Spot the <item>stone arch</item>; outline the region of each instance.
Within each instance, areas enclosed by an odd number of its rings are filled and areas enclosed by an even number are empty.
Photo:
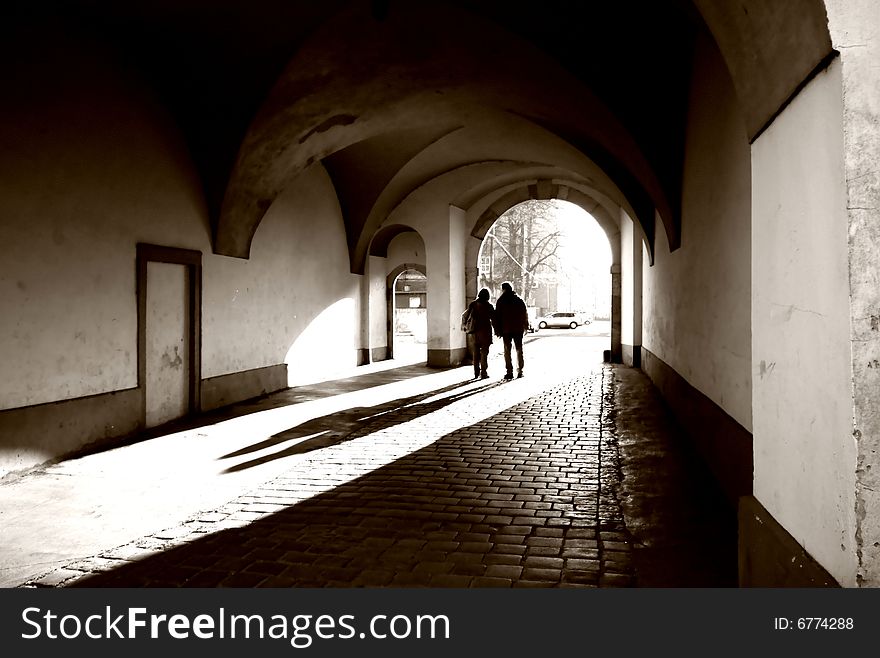
[[[619,227],[617,221],[599,200],[569,184],[547,180],[541,180],[525,183],[521,186],[505,194],[491,204],[477,219],[471,231],[473,237],[482,239],[493,224],[502,214],[519,203],[530,200],[545,200],[554,199],[565,200],[577,205],[593,216],[602,228],[609,240],[613,263],[620,263]],[[652,245],[645,239],[649,255],[653,255]]]
[[[377,199],[384,181],[373,172],[376,160],[358,145],[367,143],[408,153],[405,163],[421,154],[437,135],[473,120],[471,108],[502,110],[542,129],[598,164],[638,206],[638,213],[649,223],[657,210],[668,228],[676,223],[675,186],[662,181],[639,141],[596,91],[578,79],[541,48],[506,29],[500,15],[484,16],[442,3],[431,6],[431,21],[426,21],[418,4],[401,3],[386,19],[364,31],[360,26],[365,18],[356,4],[328,17],[292,55],[248,127],[226,185],[214,236],[214,253],[247,259],[254,233],[274,200],[299,173],[312,166],[371,173],[357,178],[351,190],[360,191],[361,186],[374,186]],[[546,89],[566,89],[566,105],[551,102]],[[350,212],[345,199],[357,195],[338,193],[344,218]],[[426,38],[413,39],[414,25],[425,32]],[[353,250],[362,233],[347,236]],[[670,244],[676,245],[677,231],[670,227]],[[353,271],[357,271],[360,254],[353,255]],[[369,53],[368,57],[350,57],[355,52]],[[407,140],[398,139],[394,133],[403,131]],[[456,39],[443,38],[452,29]],[[323,62],[317,74],[314,62]],[[644,226],[649,235],[654,226]]]
[[[427,276],[427,271],[426,266],[420,263],[403,263],[394,268],[386,277],[386,322],[387,358],[390,359],[394,357],[394,288],[397,278],[404,272],[410,270],[416,270]]]
[[[606,234],[612,254],[611,277],[611,360],[618,363],[622,357],[621,328],[621,301],[622,297],[620,229],[618,222],[603,204],[585,192],[555,180],[540,180],[536,181],[526,181],[520,186],[506,193],[492,203],[474,222],[470,235],[479,241],[469,241],[466,257],[467,268],[466,277],[466,290],[468,297],[476,297],[476,268],[472,264],[476,262],[481,242],[494,222],[509,209],[525,201],[557,199],[567,201],[580,207],[594,218]],[[651,255],[652,246],[645,241]]]
[[[416,230],[408,226],[400,224],[396,224],[383,227],[376,232],[370,243],[368,252],[370,256],[387,257],[388,247],[392,240],[398,236],[405,233],[418,233]]]

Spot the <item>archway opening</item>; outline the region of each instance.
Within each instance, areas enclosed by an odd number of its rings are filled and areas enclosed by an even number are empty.
[[[397,276],[394,282],[392,300],[392,355],[395,360],[411,363],[427,361],[427,276],[417,269],[406,269]]]
[[[510,208],[496,220],[483,238],[477,262],[477,288],[487,288],[495,301],[501,293],[501,284],[508,280],[527,305],[531,324],[529,336],[533,339],[578,339],[578,351],[585,350],[599,362],[611,345],[612,287],[611,269],[612,255],[607,236],[596,220],[578,205],[559,199],[525,201]],[[571,342],[558,346],[558,350],[571,349]]]

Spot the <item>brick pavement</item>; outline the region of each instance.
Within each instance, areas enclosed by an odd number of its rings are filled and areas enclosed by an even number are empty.
[[[353,429],[346,423],[318,439],[319,444],[302,447],[315,457],[220,508],[178,526],[71,564],[30,582],[29,586],[270,587],[306,586],[551,587],[627,586],[634,582],[629,540],[616,494],[620,476],[613,429],[602,406],[610,391],[608,370],[596,369],[474,423],[468,417],[504,402],[504,386],[497,383],[464,391],[451,390],[431,401],[383,410]]]
[[[598,365],[595,370],[543,390],[532,382],[529,398],[510,407],[509,402],[517,382],[464,383],[367,409],[347,410],[289,431],[301,441],[262,459],[304,456],[293,468],[219,507],[175,526],[64,566],[25,584],[32,587],[622,587],[640,586],[621,500],[621,458],[613,416],[614,369]]]

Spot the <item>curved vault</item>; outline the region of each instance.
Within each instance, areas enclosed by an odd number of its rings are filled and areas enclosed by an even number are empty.
[[[503,0],[437,0],[415,3],[348,0],[224,3],[212,8],[211,21],[205,20],[203,3],[116,3],[103,0],[70,0],[65,15],[65,30],[104,41],[156,91],[183,132],[203,184],[217,253],[247,258],[254,231],[279,192],[305,167],[316,166],[347,147],[372,138],[396,140],[390,133],[413,130],[409,154],[418,158],[419,146],[431,141],[428,127],[451,130],[465,125],[461,103],[513,113],[573,146],[604,168],[635,208],[630,215],[648,229],[659,215],[673,249],[679,244],[679,208],[687,106],[695,34],[710,32],[730,72],[749,140],[755,140],[801,86],[834,57],[823,0],[706,0],[622,0],[612,3],[573,3],[567,0],[544,0],[538,8],[515,11]],[[346,204],[354,196],[349,167],[368,173],[371,166],[354,152],[330,159],[329,167],[339,172],[338,195]],[[40,10],[35,7],[16,19],[39,20]],[[382,195],[378,188],[357,201]],[[380,187],[384,179],[376,176],[369,185]]]
[[[444,2],[426,6],[400,6],[373,29],[364,29],[355,4],[329,19],[291,60],[245,137],[225,195],[214,244],[217,252],[246,258],[254,231],[274,198],[299,171],[321,162],[333,179],[343,212],[352,253],[352,269],[357,272],[372,233],[367,218],[391,181],[409,179],[410,190],[426,181],[407,174],[410,163],[432,152],[435,174],[463,164],[451,150],[435,147],[448,136],[476,125],[485,128],[487,115],[504,125],[518,124],[517,130],[479,132],[471,143],[481,146],[480,160],[498,158],[511,144],[522,143],[522,160],[538,160],[549,165],[570,161],[573,154],[600,167],[651,235],[655,212],[660,212],[672,245],[677,244],[677,194],[664,184],[634,136],[585,82],[574,77],[557,62],[515,34]],[[523,126],[527,126],[532,141],[523,141]]]
[[[563,140],[601,166],[634,207],[631,216],[649,230],[656,214],[662,220],[672,249],[679,243],[679,202],[692,48],[697,31],[710,31],[731,74],[749,138],[754,140],[804,82],[833,56],[823,0],[768,3],[763,0],[627,0],[601,4],[546,0],[538,10],[514,11],[502,0],[439,0],[421,3],[391,3],[350,0],[230,3],[206,22],[198,4],[186,2],[145,6],[138,3],[72,2],[72,14],[85,32],[111,41],[146,80],[152,81],[182,129],[203,182],[214,231],[214,252],[246,258],[255,229],[277,195],[304,167],[325,165],[334,172],[341,201],[378,199],[392,169],[370,181],[375,190],[358,198],[347,170],[371,171],[356,150],[337,156],[345,148],[373,138],[392,144],[395,130],[412,133],[398,149],[415,159],[431,138],[430,131],[463,127],[462,103],[513,113]],[[356,220],[349,244],[360,243]]]

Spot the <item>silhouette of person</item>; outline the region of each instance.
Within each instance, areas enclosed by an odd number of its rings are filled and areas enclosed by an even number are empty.
[[[529,325],[528,313],[525,303],[514,291],[511,283],[506,281],[502,283],[502,293],[496,302],[495,312],[493,318],[494,333],[502,338],[504,346],[504,355],[506,371],[504,379],[509,380],[513,379],[512,355],[511,353],[512,345],[516,347],[518,364],[517,377],[521,378],[523,374],[524,360],[522,343],[524,334],[528,329]]]
[[[494,311],[493,305],[489,302],[490,292],[484,288],[479,291],[477,298],[469,304],[463,318],[466,324],[468,346],[472,355],[474,371],[474,378],[488,379],[487,363],[489,348],[493,341],[492,333],[492,318]]]

